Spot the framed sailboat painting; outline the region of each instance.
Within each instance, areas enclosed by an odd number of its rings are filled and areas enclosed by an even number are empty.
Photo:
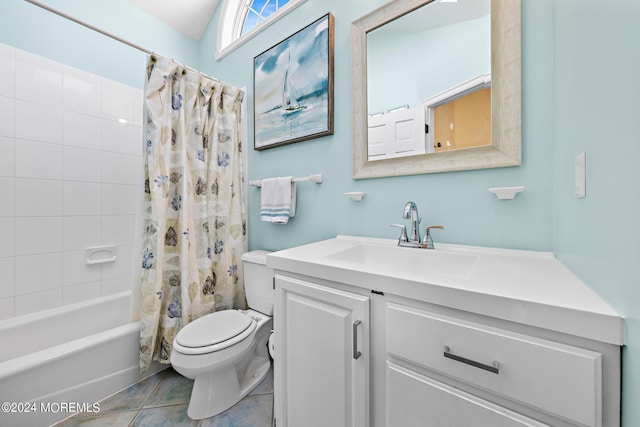
[[[260,150],[333,134],[333,77],[334,31],[333,16],[329,13],[254,58],[254,149]]]

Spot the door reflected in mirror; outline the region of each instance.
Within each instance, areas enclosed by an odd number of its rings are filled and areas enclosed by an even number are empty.
[[[368,115],[368,160],[373,161],[476,147],[491,145],[491,88],[485,83],[460,92],[455,89],[449,93],[437,96],[412,109],[407,105],[390,110],[388,114],[378,113]]]

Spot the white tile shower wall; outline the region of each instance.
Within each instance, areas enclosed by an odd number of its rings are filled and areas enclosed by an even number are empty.
[[[130,288],[133,267],[132,256],[135,219],[135,201],[142,164],[142,91],[5,45],[0,46],[0,320],[98,297]],[[117,257],[116,263],[85,266],[84,250],[87,246],[116,245]]]

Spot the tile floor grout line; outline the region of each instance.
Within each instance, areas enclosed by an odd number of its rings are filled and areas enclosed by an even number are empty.
[[[162,378],[160,378],[157,383],[147,395],[144,401],[140,405],[140,407],[135,410],[135,413],[127,427],[134,427],[134,424],[140,413],[144,408],[146,403],[157,389],[160,385],[162,381]],[[122,390],[125,390],[130,387],[137,385],[146,380],[151,378],[153,376],[159,376],[166,377],[166,371],[170,368],[166,368],[162,370],[139,380],[139,381]]]
[[[153,388],[148,394],[138,409],[138,413],[145,408],[146,403],[148,402],[151,397],[156,391],[160,386],[162,382],[168,375],[167,371],[172,368],[168,367],[158,372],[154,375],[159,375],[160,377],[157,383]],[[138,384],[144,380],[140,381],[135,384]],[[137,416],[139,414],[136,414],[136,418]],[[135,421],[135,416],[134,419]]]
[[[127,427],[134,427],[135,420],[139,417],[137,416],[139,416],[142,409],[138,409],[133,417]]]

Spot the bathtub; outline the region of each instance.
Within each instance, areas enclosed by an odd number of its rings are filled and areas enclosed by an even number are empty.
[[[0,426],[47,426],[86,408],[94,412],[99,412],[99,405],[92,405],[100,400],[136,382],[141,378],[138,361],[139,322],[129,323],[131,291],[121,293],[0,322],[0,402],[3,406],[0,415]],[[145,376],[163,369],[159,364],[154,364]]]

